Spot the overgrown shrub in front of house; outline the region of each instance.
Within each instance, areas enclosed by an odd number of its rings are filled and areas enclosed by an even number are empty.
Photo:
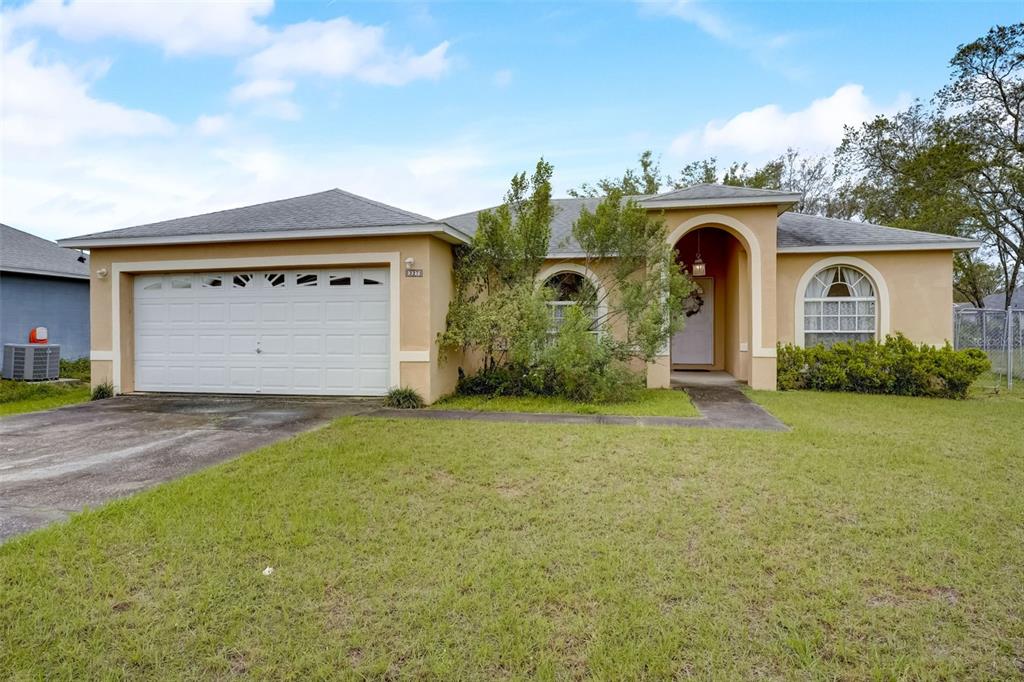
[[[692,288],[692,281],[678,267],[674,250],[666,241],[666,224],[615,188],[591,211],[583,208],[573,224],[572,236],[579,247],[588,282],[568,299],[560,299],[562,314],[555,315],[550,305],[554,292],[547,282],[538,281],[551,247],[551,223],[555,210],[551,200],[551,165],[541,159],[531,177],[521,173],[514,177],[503,205],[480,213],[472,244],[457,250],[454,268],[455,292],[449,307],[445,331],[437,337],[443,359],[453,350],[479,358],[482,366],[474,376],[461,376],[456,392],[466,395],[555,395],[577,401],[590,402],[625,399],[644,379],[628,368],[651,361],[681,327],[683,317],[675,314]]]
[[[384,405],[389,408],[406,409],[418,409],[424,407],[425,402],[421,395],[413,388],[405,387],[396,387],[389,390],[384,400]]]
[[[107,399],[114,397],[115,393],[113,385],[111,382],[103,382],[94,387],[91,394],[91,399],[92,401]]]
[[[778,386],[780,390],[797,390],[802,389],[963,399],[967,397],[969,388],[982,373],[990,369],[989,359],[978,349],[954,350],[948,343],[942,347],[915,344],[900,333],[886,337],[885,341],[838,343],[830,347],[818,346],[803,348],[792,345],[780,345],[778,353]]]

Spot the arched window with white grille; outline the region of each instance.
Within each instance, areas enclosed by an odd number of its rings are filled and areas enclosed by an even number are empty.
[[[804,292],[803,315],[804,346],[820,344],[830,346],[839,342],[864,341],[876,339],[878,327],[878,301],[875,287],[871,279],[863,272],[855,268],[843,265],[835,265],[821,270],[812,277]]]

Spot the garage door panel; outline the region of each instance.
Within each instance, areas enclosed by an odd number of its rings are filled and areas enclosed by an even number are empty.
[[[295,334],[292,340],[292,351],[295,356],[305,357],[308,356],[316,356],[318,359],[322,354],[321,345],[322,335],[313,335]]]
[[[257,313],[258,309],[256,303],[242,302],[231,302],[230,309],[229,319],[231,323],[257,323]]]
[[[325,317],[325,321],[329,323],[342,322],[355,322],[355,302],[351,301],[328,301],[325,305],[326,310]]]
[[[215,391],[227,391],[229,386],[228,373],[228,368],[221,366],[206,365],[197,367],[197,383],[200,390],[215,392]]]
[[[183,273],[138,277],[135,282],[136,358],[136,387],[140,390],[313,394],[383,394],[388,386],[390,369],[389,288],[386,268],[343,268],[326,270],[246,272],[240,273]]]
[[[222,334],[203,334],[198,337],[198,354],[202,356],[222,356],[226,354],[227,348],[227,338]]]
[[[271,303],[265,303],[261,304],[260,317],[260,321],[265,324],[287,324],[289,321],[289,304],[285,302],[275,302]]]
[[[262,354],[268,359],[280,356],[287,356],[291,355],[291,349],[290,336],[286,334],[268,334],[264,333],[259,336],[259,343]]]
[[[310,302],[296,302],[292,308],[294,322],[299,323],[310,323],[319,324],[322,320],[322,307],[320,301],[314,301]]]
[[[199,312],[198,321],[204,324],[223,324],[226,316],[227,306],[225,303],[200,303],[198,308]]]

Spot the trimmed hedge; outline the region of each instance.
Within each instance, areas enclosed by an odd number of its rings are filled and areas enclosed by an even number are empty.
[[[948,343],[940,348],[923,344],[918,346],[900,333],[880,343],[875,341],[836,344],[831,347],[817,346],[802,348],[792,345],[780,345],[778,352],[778,386],[780,390],[797,390],[801,389],[962,399],[967,397],[969,388],[982,373],[990,369],[990,363],[986,355],[978,349],[954,350]]]

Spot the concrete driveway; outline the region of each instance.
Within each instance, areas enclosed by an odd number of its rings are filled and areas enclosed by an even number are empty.
[[[375,411],[381,404],[377,400],[181,395],[143,395],[122,397],[43,412],[0,418],[0,541],[58,520],[87,506],[94,507],[282,439],[320,426],[337,417]]]

